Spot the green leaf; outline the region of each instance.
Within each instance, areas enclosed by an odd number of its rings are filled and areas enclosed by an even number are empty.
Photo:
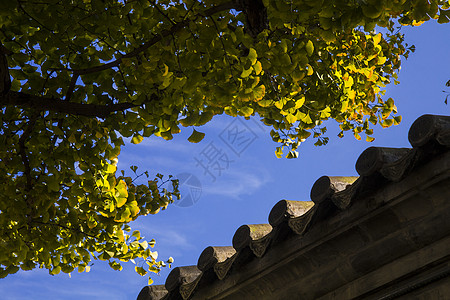
[[[311,40],[307,40],[309,41],[307,42],[305,47],[307,52],[308,56],[311,56],[313,54],[314,50],[314,45],[312,41]]]
[[[123,197],[117,197],[116,200],[116,207],[119,208],[123,206],[127,202],[127,198]]]
[[[283,152],[282,147],[277,147],[275,153],[277,158],[281,158],[283,156]]]
[[[258,101],[264,98],[266,90],[264,85],[260,85],[256,87],[252,91],[255,102],[256,101]],[[258,102],[258,104],[262,105]]]
[[[142,143],[143,137],[140,135],[134,135],[131,141],[131,143],[135,144],[139,144],[141,141]]]
[[[200,116],[199,120],[197,121],[196,125],[200,126],[204,125],[212,119],[214,115],[214,113],[210,111],[206,112],[203,112]]]
[[[387,128],[393,125],[394,124],[394,120],[392,119],[387,119],[381,122],[380,123],[382,127]]]
[[[240,107],[240,112],[246,117],[248,117],[252,115],[254,111],[254,109],[250,107],[242,107],[241,109]]]
[[[370,136],[366,136],[366,141],[368,142],[372,142],[376,139],[375,138]]]
[[[446,10],[446,11],[439,8],[439,17],[437,22],[440,24],[442,24],[450,22],[450,10]]]
[[[254,71],[255,69],[255,74],[258,75],[262,72],[262,66],[261,62],[257,61],[253,66]]]
[[[197,143],[201,141],[204,138],[205,134],[205,133],[200,132],[193,129],[193,131],[189,138],[188,139],[189,142],[193,143]]]
[[[307,124],[311,124],[312,122],[311,118],[310,117],[309,113],[305,115],[301,120],[303,122]]]
[[[262,106],[263,107],[268,107],[274,102],[271,100],[260,100],[262,101],[258,101],[258,105]]]
[[[138,230],[134,230],[136,231],[133,231],[132,236],[136,238],[138,241],[140,238],[140,232]]]
[[[286,157],[287,158],[289,159],[298,158],[298,152],[296,151],[289,151],[289,152]]]
[[[372,19],[376,19],[377,18],[381,15],[382,11],[382,3],[381,3],[376,6],[370,5],[363,5],[362,8],[363,14],[367,17]]]
[[[147,271],[142,267],[135,266],[135,270],[139,275],[144,276],[147,274]]]
[[[191,113],[190,115],[183,119],[179,120],[180,124],[185,127],[192,126],[192,125],[196,125],[200,118],[200,115],[197,113]]]
[[[307,75],[310,76],[314,74],[314,71],[311,65],[307,64]]]
[[[147,249],[148,247],[148,242],[146,241],[144,241],[140,243],[140,245],[143,249]]]
[[[109,164],[108,163],[106,173],[108,174],[112,174],[116,172],[117,167],[115,165]]]
[[[240,77],[242,78],[246,78],[252,73],[253,69],[251,66],[246,70],[244,69],[241,74]]]
[[[286,117],[286,119],[290,124],[294,124],[297,120],[297,119],[294,115],[290,114],[289,113]]]
[[[58,177],[54,176],[56,175],[52,175],[47,178],[47,184],[49,191],[59,191],[60,189],[60,185]]]
[[[119,198],[123,198],[127,199],[128,198],[128,194],[127,185],[124,180],[120,180],[118,184],[116,185],[115,189],[116,191],[115,196]]]
[[[154,252],[150,252],[150,257],[154,260],[156,260],[158,257],[158,252],[156,251],[152,251]]]
[[[299,99],[295,101],[295,104],[294,108],[297,109],[301,108],[303,105],[306,99],[303,94]]]
[[[166,132],[162,132],[160,133],[161,137],[162,137],[166,140],[170,140],[173,139],[173,136],[171,132],[167,131]]]
[[[52,269],[49,273],[52,275],[56,275],[60,273],[61,269],[61,268],[60,266],[56,266],[56,267]]]
[[[251,65],[255,65],[255,64],[257,61],[257,53],[255,49],[251,48],[249,50],[248,58],[251,62]]]
[[[6,270],[8,274],[12,274],[16,273],[21,269],[17,266],[12,265],[8,266]]]

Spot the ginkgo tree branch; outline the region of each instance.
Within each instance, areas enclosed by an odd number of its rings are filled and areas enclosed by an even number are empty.
[[[21,157],[24,167],[24,172],[26,179],[26,190],[29,191],[32,189],[32,181],[31,170],[29,161],[28,156],[26,152],[26,144],[25,146],[26,141],[29,137],[36,121],[38,115],[34,115],[30,120],[28,125],[26,129],[24,131],[19,139],[19,154]]]
[[[70,227],[56,223],[43,222],[35,220],[34,220],[31,222],[38,224],[52,226],[58,227],[64,229],[71,231],[74,231],[81,234],[91,238],[97,239],[97,236],[90,234],[87,233],[79,229]]]
[[[78,79],[79,75],[77,74],[73,74],[70,82],[69,87],[67,91],[65,99],[66,101],[70,101],[70,99],[74,91],[76,83]]]
[[[73,69],[74,75],[82,75],[94,73],[106,70],[114,67],[118,67],[123,61],[123,59],[131,58],[135,57],[149,48],[159,42],[164,38],[172,35],[183,28],[187,27],[190,20],[186,19],[173,25],[168,29],[163,31],[159,34],[155,35],[154,37],[132,51],[128,53],[123,55],[119,58],[113,61],[97,66],[88,68],[78,69]],[[214,14],[219,12],[228,10],[233,8],[238,9],[239,7],[235,1],[230,1],[205,10],[200,16],[203,17],[208,17]]]
[[[0,43],[0,95],[4,95],[8,93],[10,89],[11,85],[11,80],[9,72],[7,59],[6,55],[10,55],[13,53],[6,48]]]
[[[60,99],[40,96],[33,95],[22,92],[17,92],[11,91],[0,99],[0,106],[11,105],[32,108],[38,111],[50,111],[64,113],[81,116],[105,118],[113,112],[122,111],[130,108],[140,106],[135,104],[127,102],[122,103],[101,105],[69,102]]]
[[[164,31],[160,34],[156,35],[151,39],[143,44],[139,47],[115,60],[98,66],[88,68],[80,69],[73,69],[74,74],[78,75],[82,75],[94,73],[103,71],[114,67],[118,67],[123,61],[123,59],[131,58],[135,57],[150,47],[161,41],[165,37],[170,36],[170,35],[184,27],[188,22],[184,21],[178,23],[174,25],[169,29]]]
[[[26,142],[29,138],[32,132],[38,117],[38,115],[36,112],[30,119],[27,125],[19,139],[19,154],[21,158],[24,168],[24,174],[26,179],[26,183],[25,190],[28,194],[33,188],[33,178],[31,173],[32,169],[30,165],[29,155],[27,153],[27,149]],[[28,221],[31,221],[32,217],[35,213],[36,209],[35,208],[35,203],[34,198],[30,193],[25,199],[27,206],[30,212],[27,216]]]

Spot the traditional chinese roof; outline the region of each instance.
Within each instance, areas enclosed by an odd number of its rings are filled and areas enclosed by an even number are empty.
[[[164,299],[288,299],[295,295],[296,299],[346,299],[363,298],[390,299],[416,290],[422,286],[450,275],[450,170],[450,116],[423,115],[414,122],[409,131],[408,138],[412,148],[394,148],[370,147],[361,154],[356,163],[356,167],[359,177],[339,177],[323,176],[316,181],[311,190],[311,201],[296,201],[282,200],[275,204],[268,217],[268,224],[249,224],[238,227],[232,241],[232,246],[219,247],[209,246],[202,252],[196,265],[174,268],[168,276],[164,285],[146,286],[140,292],[137,300]]]

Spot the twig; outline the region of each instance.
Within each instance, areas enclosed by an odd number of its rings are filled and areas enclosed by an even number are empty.
[[[25,190],[27,191],[31,191],[32,187],[31,167],[30,166],[27,154],[26,153],[26,148],[25,143],[27,138],[28,139],[30,135],[38,116],[38,114],[34,114],[30,119],[29,123],[27,127],[24,131],[19,139],[19,153],[21,157],[24,167],[25,168],[24,173],[26,177],[26,182],[27,182]]]
[[[155,1],[153,1],[149,0],[150,3],[156,8],[159,13],[163,16],[173,25],[177,24],[172,20],[160,9]]]
[[[159,42],[164,38],[171,35],[180,30],[188,25],[188,20],[184,20],[180,22],[173,25],[168,29],[163,31],[159,34],[155,35],[152,39],[144,43],[139,47],[117,59],[111,62],[100,65],[95,67],[80,69],[74,69],[71,71],[76,72],[80,75],[83,75],[102,71],[113,67],[117,67],[121,63],[123,59],[135,57],[149,48]],[[235,7],[236,5],[234,1],[229,1],[231,2],[224,3],[206,10],[198,16],[208,17],[218,12],[231,9]]]
[[[227,53],[225,45],[223,41],[223,37],[220,34],[219,28],[218,28],[217,24],[213,18],[211,16],[211,21],[212,21],[218,33],[220,42],[221,42],[225,57],[226,61],[227,61],[229,66],[230,72],[231,77],[236,85],[237,85],[237,83],[233,75],[232,65],[230,61],[229,60],[228,53]]]
[[[84,232],[79,229],[72,228],[64,225],[53,223],[47,223],[34,220],[33,219],[32,223],[35,223],[44,225],[55,226],[63,228],[68,230],[75,231],[92,238],[98,238],[95,236]]]
[[[114,112],[121,111],[134,107],[138,107],[138,105],[128,102],[113,104],[108,104],[104,105],[80,103],[69,102],[59,99],[28,94],[27,93],[10,91],[6,96],[0,98],[0,105],[14,105],[28,107],[36,109],[38,111],[50,111],[64,113],[74,115],[92,117],[98,117],[104,119]]]
[[[65,97],[65,101],[70,101],[70,99],[74,91],[76,83],[79,77],[79,74],[75,73],[77,72],[74,72],[71,78],[71,82],[70,83]]]
[[[55,32],[51,29],[47,27],[35,18],[28,13],[23,7],[22,5],[22,1],[18,1],[19,6],[22,11],[30,18],[35,21],[39,25],[47,30],[52,33],[54,33]]]
[[[51,76],[55,71],[51,71],[50,73],[47,73],[47,75],[45,79],[41,89],[39,93],[39,94],[43,94],[44,90],[45,92],[45,87],[48,81]]]

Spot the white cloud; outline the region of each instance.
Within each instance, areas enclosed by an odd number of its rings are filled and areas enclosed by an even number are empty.
[[[261,187],[271,181],[270,175],[268,173],[265,169],[257,168],[249,168],[247,172],[235,170],[227,170],[215,181],[204,186],[202,190],[203,195],[215,195],[224,196],[235,199],[240,199],[241,196],[252,194]]]
[[[157,242],[157,246],[156,244],[155,249],[162,253],[164,252],[164,249],[171,249],[186,250],[193,249],[196,247],[189,242],[187,237],[174,228],[167,228],[167,226],[159,226],[155,227],[145,224],[141,223],[133,224],[132,228],[140,231],[142,236],[145,236],[146,240],[155,239]]]

